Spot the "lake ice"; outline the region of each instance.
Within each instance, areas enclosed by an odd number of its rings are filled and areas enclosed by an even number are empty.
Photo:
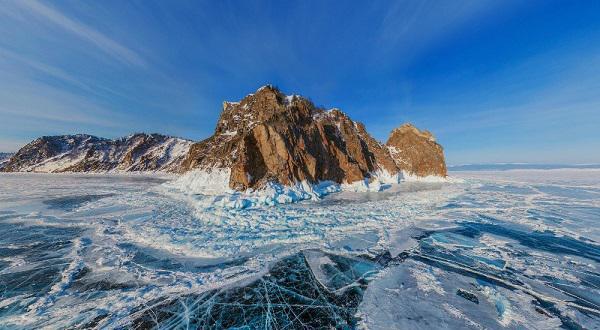
[[[300,328],[435,329],[444,328],[501,329],[600,328],[600,170],[590,169],[484,171],[480,172],[453,172],[451,182],[406,182],[382,192],[336,192],[316,201],[242,209],[218,207],[213,196],[177,194],[165,185],[172,177],[134,175],[0,174],[0,329],[74,328]]]

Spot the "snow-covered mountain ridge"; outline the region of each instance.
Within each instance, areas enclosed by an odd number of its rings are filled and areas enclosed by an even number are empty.
[[[0,167],[0,171],[7,172],[44,172],[48,173],[71,172],[122,172],[155,171],[174,172],[178,170],[187,153],[192,141],[158,134],[137,133],[129,136],[112,140],[85,134],[41,137],[31,142],[22,148]]]

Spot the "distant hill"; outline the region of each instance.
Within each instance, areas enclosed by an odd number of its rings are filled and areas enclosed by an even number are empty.
[[[7,172],[97,172],[120,171],[128,172],[135,171],[174,171],[178,170],[193,141],[157,134],[151,134],[139,133],[118,139],[111,140],[84,134],[40,137],[23,147],[19,151],[0,163],[0,171]]]

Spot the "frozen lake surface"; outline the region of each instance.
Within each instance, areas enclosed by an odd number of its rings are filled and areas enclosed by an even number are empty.
[[[455,172],[450,175],[455,179],[448,183],[406,183],[380,193],[335,193],[319,201],[238,210],[213,206],[214,198],[176,194],[163,185],[169,178],[152,176],[0,174],[0,329],[109,328],[249,328],[290,329],[301,328],[436,329],[445,328],[504,329],[600,328],[600,169],[559,169],[555,170],[518,170],[491,172]]]

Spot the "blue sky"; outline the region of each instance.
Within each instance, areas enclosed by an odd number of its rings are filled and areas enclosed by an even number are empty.
[[[51,1],[9,0],[0,2],[0,151],[13,151],[39,135],[86,133],[107,137],[116,137],[139,131],[164,133],[199,140],[212,134],[223,100],[236,100],[271,82],[284,92],[309,96],[317,105],[340,108],[364,124],[375,137],[385,141],[391,129],[407,121],[433,132],[444,147],[449,164],[501,162],[600,163],[600,1],[483,1],[296,1]]]

